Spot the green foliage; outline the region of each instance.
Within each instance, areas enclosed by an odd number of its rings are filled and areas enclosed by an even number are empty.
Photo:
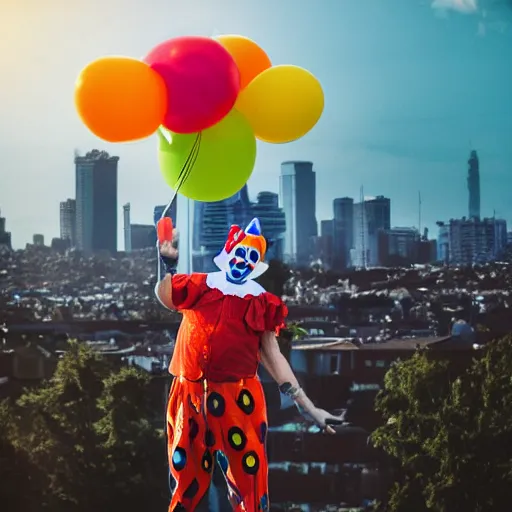
[[[11,440],[14,426],[10,407],[7,402],[3,400],[0,404],[0,501],[3,510],[16,511],[23,511],[42,510],[40,506],[40,494],[37,489],[40,482],[40,472],[32,466],[23,452],[16,449]],[[32,492],[25,492],[32,487]]]
[[[281,329],[281,330],[277,339],[282,353],[288,361],[290,360],[291,352],[293,341],[299,340],[303,337],[308,335],[308,332],[295,323],[290,323],[286,325],[286,328]]]
[[[39,474],[38,479],[30,479],[26,489],[27,496],[41,489],[40,502],[22,510],[44,510],[74,512],[117,509],[140,511],[155,508],[165,509],[167,504],[165,446],[163,437],[150,422],[153,412],[148,410],[148,376],[132,368],[115,369],[96,353],[83,345],[73,342],[60,362],[52,379],[35,389],[27,390],[14,407],[4,406],[0,411],[0,427],[9,443],[16,454],[21,455],[30,467],[29,474]],[[8,417],[10,422],[2,421],[2,417]]]
[[[376,407],[382,414],[386,423],[374,432],[372,437],[374,444],[393,457],[397,465],[398,480],[391,490],[388,504],[382,508],[390,512],[422,511],[451,512],[462,510],[485,512],[508,510],[512,501],[512,357],[512,339],[508,338],[489,345],[467,370],[456,377],[450,374],[444,362],[430,360],[426,353],[419,353],[409,360],[395,364],[386,375],[384,390],[377,396]]]

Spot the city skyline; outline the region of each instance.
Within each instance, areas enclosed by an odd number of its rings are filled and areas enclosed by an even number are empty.
[[[292,1],[251,3],[220,0],[214,4],[201,0],[180,3],[160,0],[122,2],[114,0],[103,7],[101,20],[92,4],[78,1],[71,9],[61,9],[60,0],[51,0],[43,6],[8,3],[2,20],[5,24],[0,63],[7,72],[1,89],[0,146],[3,155],[0,192],[0,205],[16,248],[23,247],[34,233],[43,233],[47,241],[59,234],[59,202],[73,196],[74,178],[71,156],[74,146],[83,154],[94,147],[119,156],[119,204],[131,203],[133,222],[150,224],[152,206],[168,202],[171,193],[158,172],[155,139],[124,145],[103,144],[85,130],[74,110],[72,98],[74,80],[83,66],[101,56],[114,53],[140,57],[161,40],[183,34],[241,33],[254,39],[266,49],[275,64],[292,62],[311,70],[320,79],[326,94],[325,114],[316,128],[301,141],[286,145],[260,145],[255,171],[249,182],[250,191],[279,191],[279,163],[288,160],[313,160],[317,179],[317,221],[331,218],[334,197],[357,197],[361,184],[369,194],[389,196],[393,202],[392,225],[417,225],[419,190],[423,200],[422,225],[433,229],[437,220],[467,216],[466,163],[470,149],[477,149],[480,158],[482,218],[496,215],[512,222],[512,207],[509,200],[510,168],[512,161],[512,105],[509,100],[512,71],[507,64],[512,40],[510,2],[469,2],[394,0],[385,3],[372,0],[342,2],[325,0],[319,10],[318,3],[306,0],[298,11]],[[118,241],[122,240],[122,214],[118,210]],[[33,40],[44,42],[34,51]],[[32,77],[39,77],[36,89]]]
[[[203,203],[215,207],[228,201],[238,201],[241,196],[244,203],[254,205],[259,204],[259,197],[266,194],[275,195],[288,219],[287,231],[284,235],[284,259],[290,258],[290,254],[304,251],[310,238],[322,235],[325,226],[329,223],[338,265],[343,265],[351,259],[350,252],[354,252],[356,258],[361,258],[360,254],[364,245],[364,241],[359,240],[355,234],[361,221],[355,220],[354,224],[357,228],[348,227],[358,215],[362,220],[361,213],[357,213],[363,202],[368,205],[383,200],[387,203],[385,216],[387,221],[372,223],[376,229],[415,229],[421,236],[426,228],[432,239],[437,239],[440,232],[421,223],[421,196],[418,203],[419,217],[416,223],[400,226],[392,221],[391,199],[380,194],[375,196],[363,195],[363,186],[360,190],[360,196],[358,201],[351,197],[335,197],[332,202],[332,214],[325,219],[317,219],[316,214],[316,175],[313,162],[293,160],[281,163],[280,184],[279,193],[263,190],[250,194],[247,183],[233,196],[217,203]],[[456,220],[474,219],[479,220],[480,197],[479,162],[477,151],[471,150],[467,164],[467,186],[468,210],[457,217],[435,221],[437,226]],[[80,226],[78,211],[75,198],[69,198],[60,202],[59,232],[61,241],[67,239],[72,247],[79,246]],[[144,227],[151,226],[156,223],[166,205],[154,206],[152,212],[152,222],[131,221],[131,202],[119,206],[117,199],[117,184],[108,194],[114,194],[116,207],[122,208],[122,212],[117,212],[116,217],[122,223],[123,237],[117,234],[116,243],[118,251],[126,250],[127,240],[131,240],[131,233],[127,226]],[[90,165],[97,160],[111,161],[115,163],[117,176],[117,164],[119,157],[95,149],[82,156],[75,152],[76,177],[75,189],[78,195],[79,189],[86,190],[79,182],[82,174],[79,162],[85,162],[84,170],[88,171]],[[308,203],[310,212],[305,213],[304,208],[300,209],[300,220],[296,221],[298,207],[295,203],[287,205],[286,197],[291,198],[291,190],[303,190],[301,197],[293,200]],[[176,221],[177,202],[173,201],[169,214]],[[202,211],[201,202],[192,201],[197,212]],[[298,244],[294,240],[298,233],[306,237]],[[285,180],[291,178],[298,184],[289,183],[287,192]],[[197,246],[200,234],[194,231],[193,236]],[[305,231],[303,226],[311,221],[311,227]],[[303,253],[298,262],[307,259],[307,254]],[[347,220],[347,205],[352,212]],[[31,239],[35,236],[46,236],[35,232]],[[496,217],[495,212],[485,218]],[[358,265],[366,265],[364,258]],[[221,244],[222,234],[216,244]],[[243,219],[242,224],[247,223],[248,219]],[[371,252],[377,254],[375,248]],[[49,243],[53,238],[47,238]],[[352,240],[347,246],[347,240]],[[303,249],[297,249],[299,244]],[[353,233],[348,234],[347,229]]]

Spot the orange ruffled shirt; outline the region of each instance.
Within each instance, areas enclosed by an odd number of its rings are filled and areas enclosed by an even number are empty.
[[[177,310],[183,313],[183,319],[178,333],[174,352],[169,369],[170,373],[194,381],[204,378],[211,381],[222,382],[237,381],[241,379],[254,377],[257,371],[262,334],[266,331],[275,331],[283,326],[288,312],[286,305],[275,295],[265,292],[257,296],[247,294],[244,298],[224,294],[221,290],[207,286],[207,274],[194,273],[190,275],[177,274],[172,277],[172,302]]]

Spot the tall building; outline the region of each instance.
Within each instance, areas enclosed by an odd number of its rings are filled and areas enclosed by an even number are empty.
[[[330,219],[326,220],[321,220],[320,225],[320,236],[322,237],[329,238],[329,236],[332,240],[334,236],[334,221],[333,219]]]
[[[42,234],[34,234],[33,237],[33,245],[39,247],[44,247],[45,243],[44,242],[44,235]]]
[[[124,245],[124,250],[127,254],[132,251],[132,239],[131,234],[132,236],[131,221],[131,206],[129,202],[123,206],[123,223]]]
[[[280,205],[283,209],[286,221],[286,231],[284,239],[284,260],[289,263],[300,265],[308,265],[313,252],[313,238],[317,236],[318,230],[316,216],[316,179],[312,162],[300,161],[288,161],[281,164],[280,188]]]
[[[437,244],[437,261],[444,263],[449,263],[450,259],[450,226],[443,222],[438,220],[437,225],[439,229],[438,231]]]
[[[75,199],[68,199],[65,201],[60,203],[60,239],[68,241],[68,245],[72,247],[76,246],[76,203]]]
[[[130,229],[130,242],[131,250],[139,250],[154,247],[156,246],[156,238],[157,240],[156,229],[153,224],[148,225],[136,224],[131,224]]]
[[[375,267],[380,265],[379,256],[379,232],[390,230],[390,199],[383,196],[364,198],[363,202],[354,204],[353,234],[354,238],[353,249],[351,255],[352,265],[361,268]]]
[[[333,265],[334,249],[333,250],[334,230],[334,220],[330,219],[331,220],[322,220],[320,223],[320,236],[316,237],[315,259],[320,260],[326,269],[332,269]]]
[[[279,195],[271,192],[263,191],[258,194],[257,198],[257,202],[252,204],[252,217],[257,217],[259,218],[263,234],[266,238],[272,242],[267,251],[266,260],[283,260],[284,241],[284,237],[286,230],[286,223],[284,211],[279,207]]]
[[[172,219],[174,225],[177,225],[177,204],[179,200],[175,199],[172,204],[167,213],[166,216]],[[154,224],[156,225],[160,219],[167,205],[159,205],[155,206],[153,214]]]
[[[347,197],[333,199],[333,219],[334,223],[333,244],[334,259],[333,266],[338,270],[345,269],[351,265],[350,256],[354,241],[354,199]]]
[[[234,224],[244,227],[252,220],[252,206],[248,196],[247,184],[241,190],[229,198],[216,202],[201,202],[197,201],[193,203],[192,257],[194,271],[207,272],[217,270],[212,259],[217,255],[224,245],[229,227]],[[180,247],[183,242],[180,228]]]
[[[9,250],[13,249],[12,248],[11,237],[11,233],[6,231],[6,218],[1,216],[1,211],[0,213],[0,248],[6,248]]]
[[[379,263],[385,266],[397,266],[414,263],[418,263],[420,235],[416,228],[406,227],[395,227],[389,230],[381,230],[379,233]]]
[[[76,177],[76,228],[77,248],[85,252],[106,251],[113,253],[117,252],[117,172],[119,157],[111,156],[106,151],[92,150],[84,156],[75,155]]]
[[[496,259],[507,244],[507,230],[506,221],[501,219],[487,218],[479,220],[474,218],[470,219],[462,218],[464,219],[452,219],[449,223],[449,238],[450,246],[449,251],[450,263],[458,265],[467,265],[487,263]]]
[[[469,219],[480,219],[480,185],[479,162],[477,151],[472,150],[468,162],[468,174],[467,181],[469,197]]]

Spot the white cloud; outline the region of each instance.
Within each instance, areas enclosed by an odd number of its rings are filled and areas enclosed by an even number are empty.
[[[435,9],[446,10],[452,10],[463,13],[469,14],[477,12],[478,8],[477,0],[433,0],[431,6],[431,7]]]

